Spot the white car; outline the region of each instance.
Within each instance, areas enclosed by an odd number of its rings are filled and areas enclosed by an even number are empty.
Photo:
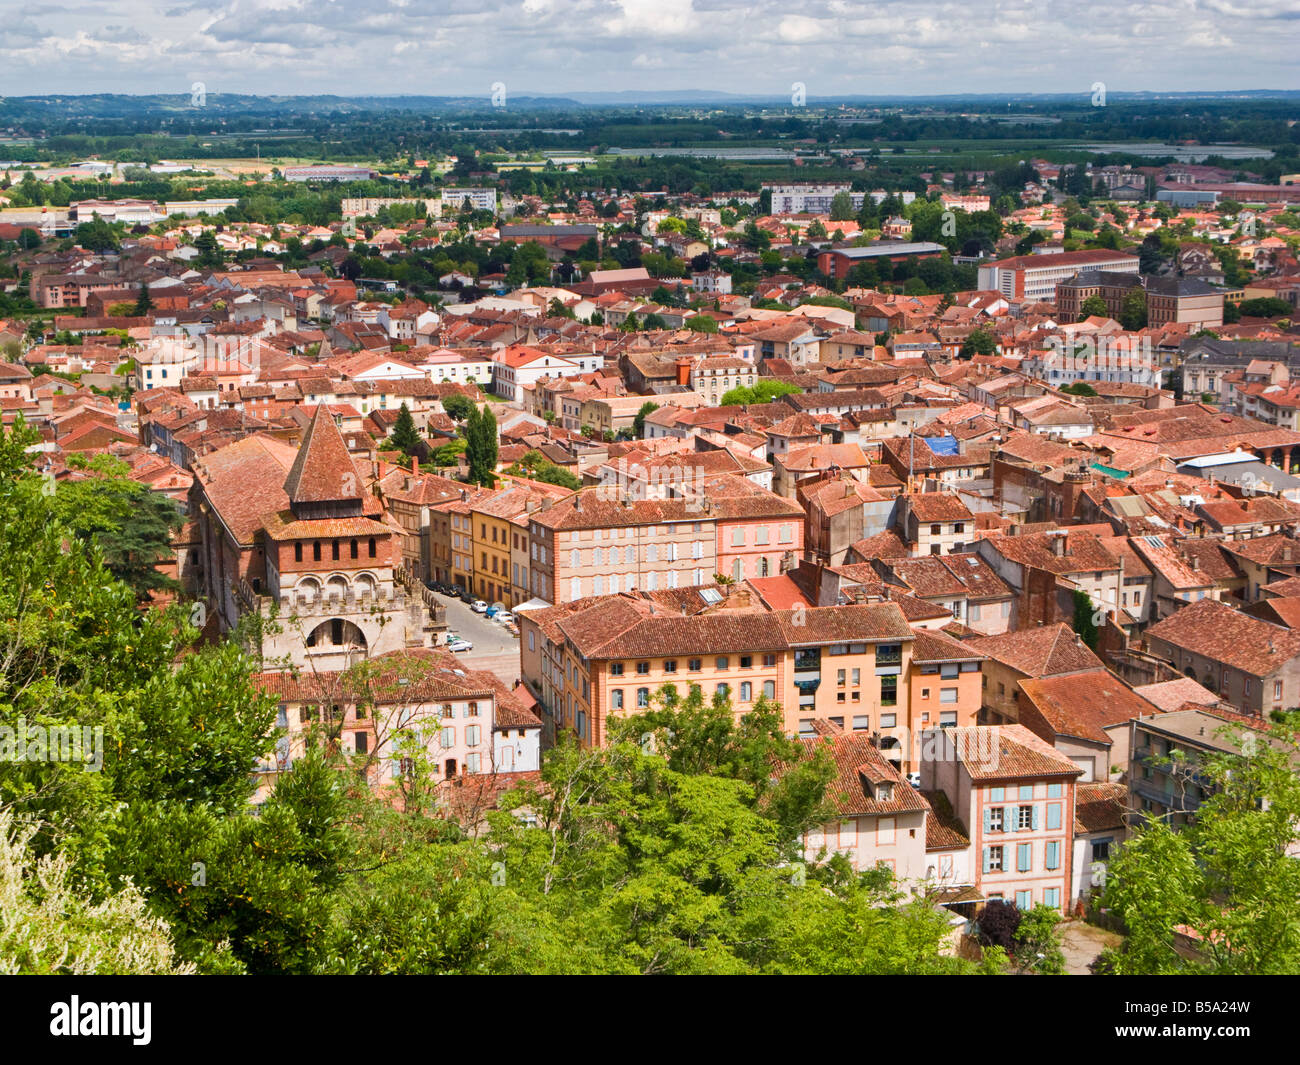
[[[471,610],[476,613],[482,614],[485,613],[488,608],[488,604],[481,600],[474,600],[470,605]]]
[[[503,611],[498,613],[494,616],[493,620],[503,625],[513,623],[515,619],[512,613]]]
[[[447,642],[447,649],[453,652],[463,652],[473,650],[473,644],[469,641],[461,638]]]
[[[921,778],[919,773],[912,772],[907,774],[907,782],[914,788],[920,789],[921,784]]]

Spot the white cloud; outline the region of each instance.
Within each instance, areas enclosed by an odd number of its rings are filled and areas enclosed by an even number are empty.
[[[812,93],[1082,92],[1096,79],[1115,89],[1299,88],[1293,56],[1300,54],[1300,0],[1099,0],[1083,8],[1031,0],[971,4],[955,0],[808,0],[796,8],[773,0],[319,0],[77,0],[74,6],[35,8],[0,26],[0,94],[179,91],[198,75],[223,91],[251,93],[464,93],[467,87],[504,79],[520,94],[589,90],[714,89],[738,93],[780,93],[797,71]]]

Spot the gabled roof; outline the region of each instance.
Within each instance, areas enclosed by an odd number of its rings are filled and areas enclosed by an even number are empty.
[[[1055,625],[1043,626],[969,640],[972,647],[980,653],[1032,678],[1084,672],[1104,668],[1103,663],[1064,622]]]

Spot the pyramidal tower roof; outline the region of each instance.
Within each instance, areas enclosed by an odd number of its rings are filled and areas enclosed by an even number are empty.
[[[361,479],[340,431],[323,403],[316,408],[284,486],[291,505],[363,501]]]

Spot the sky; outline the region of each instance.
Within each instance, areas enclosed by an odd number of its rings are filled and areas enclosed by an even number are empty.
[[[189,92],[195,80],[212,93],[489,96],[496,82],[510,95],[629,90],[698,89],[788,97],[798,81],[808,96],[1011,92],[1090,93],[1099,81],[1110,91],[1157,90],[1300,89],[1300,0],[1092,0],[1087,5],[1035,0],[940,2],[933,0],[803,0],[438,0],[92,0],[53,3],[6,15],[0,25],[0,95]]]

